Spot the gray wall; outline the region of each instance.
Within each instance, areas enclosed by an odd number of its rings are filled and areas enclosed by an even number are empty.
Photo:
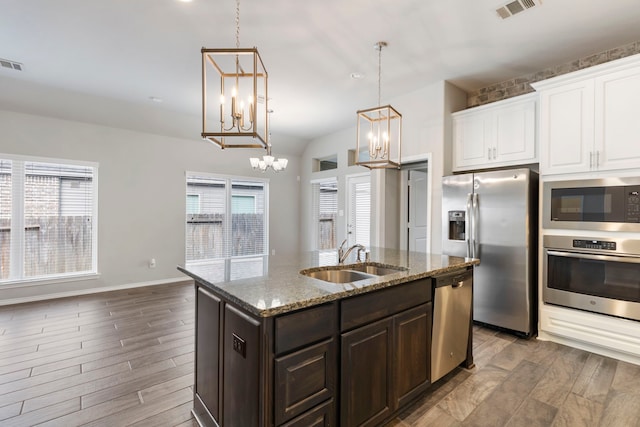
[[[432,231],[431,252],[437,253],[441,252],[441,188],[442,176],[451,173],[451,123],[450,113],[464,109],[466,105],[466,93],[448,82],[442,81],[424,87],[408,94],[390,99],[389,103],[403,115],[403,134],[402,159],[415,158],[431,153],[432,162],[429,166],[433,172],[431,200],[432,220]],[[301,194],[301,247],[308,250],[312,241],[311,235],[313,228],[308,224],[311,219],[311,195],[309,182],[314,179],[334,176],[338,177],[339,204],[338,209],[345,209],[345,178],[348,174],[367,172],[366,168],[355,166],[347,167],[348,150],[356,147],[356,126],[317,139],[309,143],[301,158],[302,181]],[[372,246],[397,247],[399,243],[400,220],[397,207],[389,205],[399,203],[400,180],[392,172],[376,171],[372,174]],[[325,157],[337,153],[339,168],[331,171],[312,172],[312,159]],[[345,217],[338,217],[338,241],[342,241],[345,235]],[[385,206],[385,215],[376,212],[375,205]],[[354,124],[357,115],[354,111]]]
[[[96,279],[17,287],[0,286],[0,300],[27,298],[34,296],[163,281],[183,277],[175,268],[185,262],[185,171],[191,171],[266,178],[270,179],[269,247],[280,257],[298,250],[299,210],[299,158],[290,155],[288,169],[277,174],[271,172],[263,173],[251,170],[248,157],[263,153],[254,150],[230,149],[224,151],[195,137],[190,140],[0,110],[0,153],[99,162],[98,265],[100,277]],[[156,258],[157,268],[148,269],[149,258]]]

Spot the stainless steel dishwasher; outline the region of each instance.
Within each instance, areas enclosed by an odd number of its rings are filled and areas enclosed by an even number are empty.
[[[451,371],[466,359],[471,320],[473,269],[462,272],[435,277],[434,286],[432,343],[431,356],[431,382],[433,383]]]

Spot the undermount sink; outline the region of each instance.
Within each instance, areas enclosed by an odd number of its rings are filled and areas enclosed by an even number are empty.
[[[373,264],[361,264],[363,265],[348,266],[349,270],[359,271],[362,272],[378,276],[382,276],[408,270],[402,267],[397,267],[381,266]]]
[[[368,274],[364,274],[360,272],[349,270],[322,270],[318,271],[314,271],[301,273],[309,277],[329,282],[336,283],[350,283],[356,281],[362,280],[369,279],[376,276]]]
[[[327,269],[318,270],[316,269],[302,270],[300,273],[309,277],[328,282],[337,283],[349,283],[373,278],[408,270],[403,267],[396,267],[381,265],[373,263],[366,264],[360,264],[344,266],[337,266]]]

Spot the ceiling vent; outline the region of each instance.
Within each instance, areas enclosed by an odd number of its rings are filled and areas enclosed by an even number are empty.
[[[3,68],[7,68],[19,71],[23,71],[23,64],[13,61],[5,59],[0,58],[0,66]]]
[[[503,19],[506,19],[526,10],[530,9],[537,6],[541,6],[542,0],[516,0],[508,3],[496,9],[498,16]]]

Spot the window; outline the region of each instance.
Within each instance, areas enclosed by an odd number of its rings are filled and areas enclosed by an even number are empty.
[[[336,236],[337,208],[338,197],[337,182],[335,178],[312,183],[314,221],[317,227],[316,242],[316,248],[319,250],[333,249],[337,248]]]
[[[347,232],[350,246],[357,243],[363,245],[368,248],[370,244],[370,186],[370,174],[365,175],[347,177],[347,199],[348,217]]]
[[[6,158],[0,160],[0,281],[23,281],[83,274],[95,274],[97,270],[97,226],[95,222],[97,205],[97,166],[93,164],[69,164]]]
[[[200,213],[200,195],[198,194],[187,194],[186,201],[186,210],[187,214],[196,214]]]
[[[267,239],[267,220],[268,182],[260,180],[224,177],[189,172],[187,176],[186,225],[186,264],[197,264],[215,263],[225,259],[266,255],[268,250]],[[196,195],[198,202],[198,211],[194,210]]]

